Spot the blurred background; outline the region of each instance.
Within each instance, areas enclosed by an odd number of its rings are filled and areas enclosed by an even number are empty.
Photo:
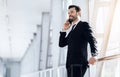
[[[97,41],[97,46],[99,54],[98,57],[97,55],[98,60],[95,64],[90,66],[85,75],[85,77],[120,77],[120,23],[120,9],[119,11],[120,5],[120,0],[0,0],[0,77],[67,77],[66,74],[65,64],[66,60],[67,47],[61,48],[58,46],[59,34],[64,22],[68,17],[67,16],[68,6],[72,4],[73,4],[77,5],[81,7],[81,20],[89,22],[89,23],[92,28],[94,32],[94,36],[96,37]],[[88,49],[89,57],[91,56],[89,46]]]

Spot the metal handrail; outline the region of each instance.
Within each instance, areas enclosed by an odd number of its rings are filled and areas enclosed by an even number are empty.
[[[113,55],[100,58],[97,59],[98,62],[109,60],[117,59],[120,58],[120,54],[115,54],[117,55]]]
[[[45,72],[49,71],[56,70],[59,68],[60,69],[61,68],[65,68],[65,65],[61,66],[60,66],[56,68],[52,68],[43,70],[38,71],[29,73],[28,74],[24,74],[22,75],[23,77],[27,75],[27,76],[32,75],[39,73]],[[120,58],[120,54],[118,54],[116,55],[107,56],[100,58],[99,59],[98,57],[97,62],[105,61],[109,60],[118,59]]]

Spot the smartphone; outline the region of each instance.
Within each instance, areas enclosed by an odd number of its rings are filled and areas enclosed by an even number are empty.
[[[73,19],[68,19],[68,21],[71,25],[73,21]]]

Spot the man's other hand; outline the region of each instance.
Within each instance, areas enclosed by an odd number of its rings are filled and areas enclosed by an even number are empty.
[[[95,65],[93,64],[97,61],[95,57],[91,57],[88,62],[89,62],[89,64]]]

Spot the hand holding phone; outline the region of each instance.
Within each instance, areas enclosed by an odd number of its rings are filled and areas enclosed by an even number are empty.
[[[68,19],[64,24],[63,29],[63,31],[68,30],[70,27],[73,21],[72,19]]]

